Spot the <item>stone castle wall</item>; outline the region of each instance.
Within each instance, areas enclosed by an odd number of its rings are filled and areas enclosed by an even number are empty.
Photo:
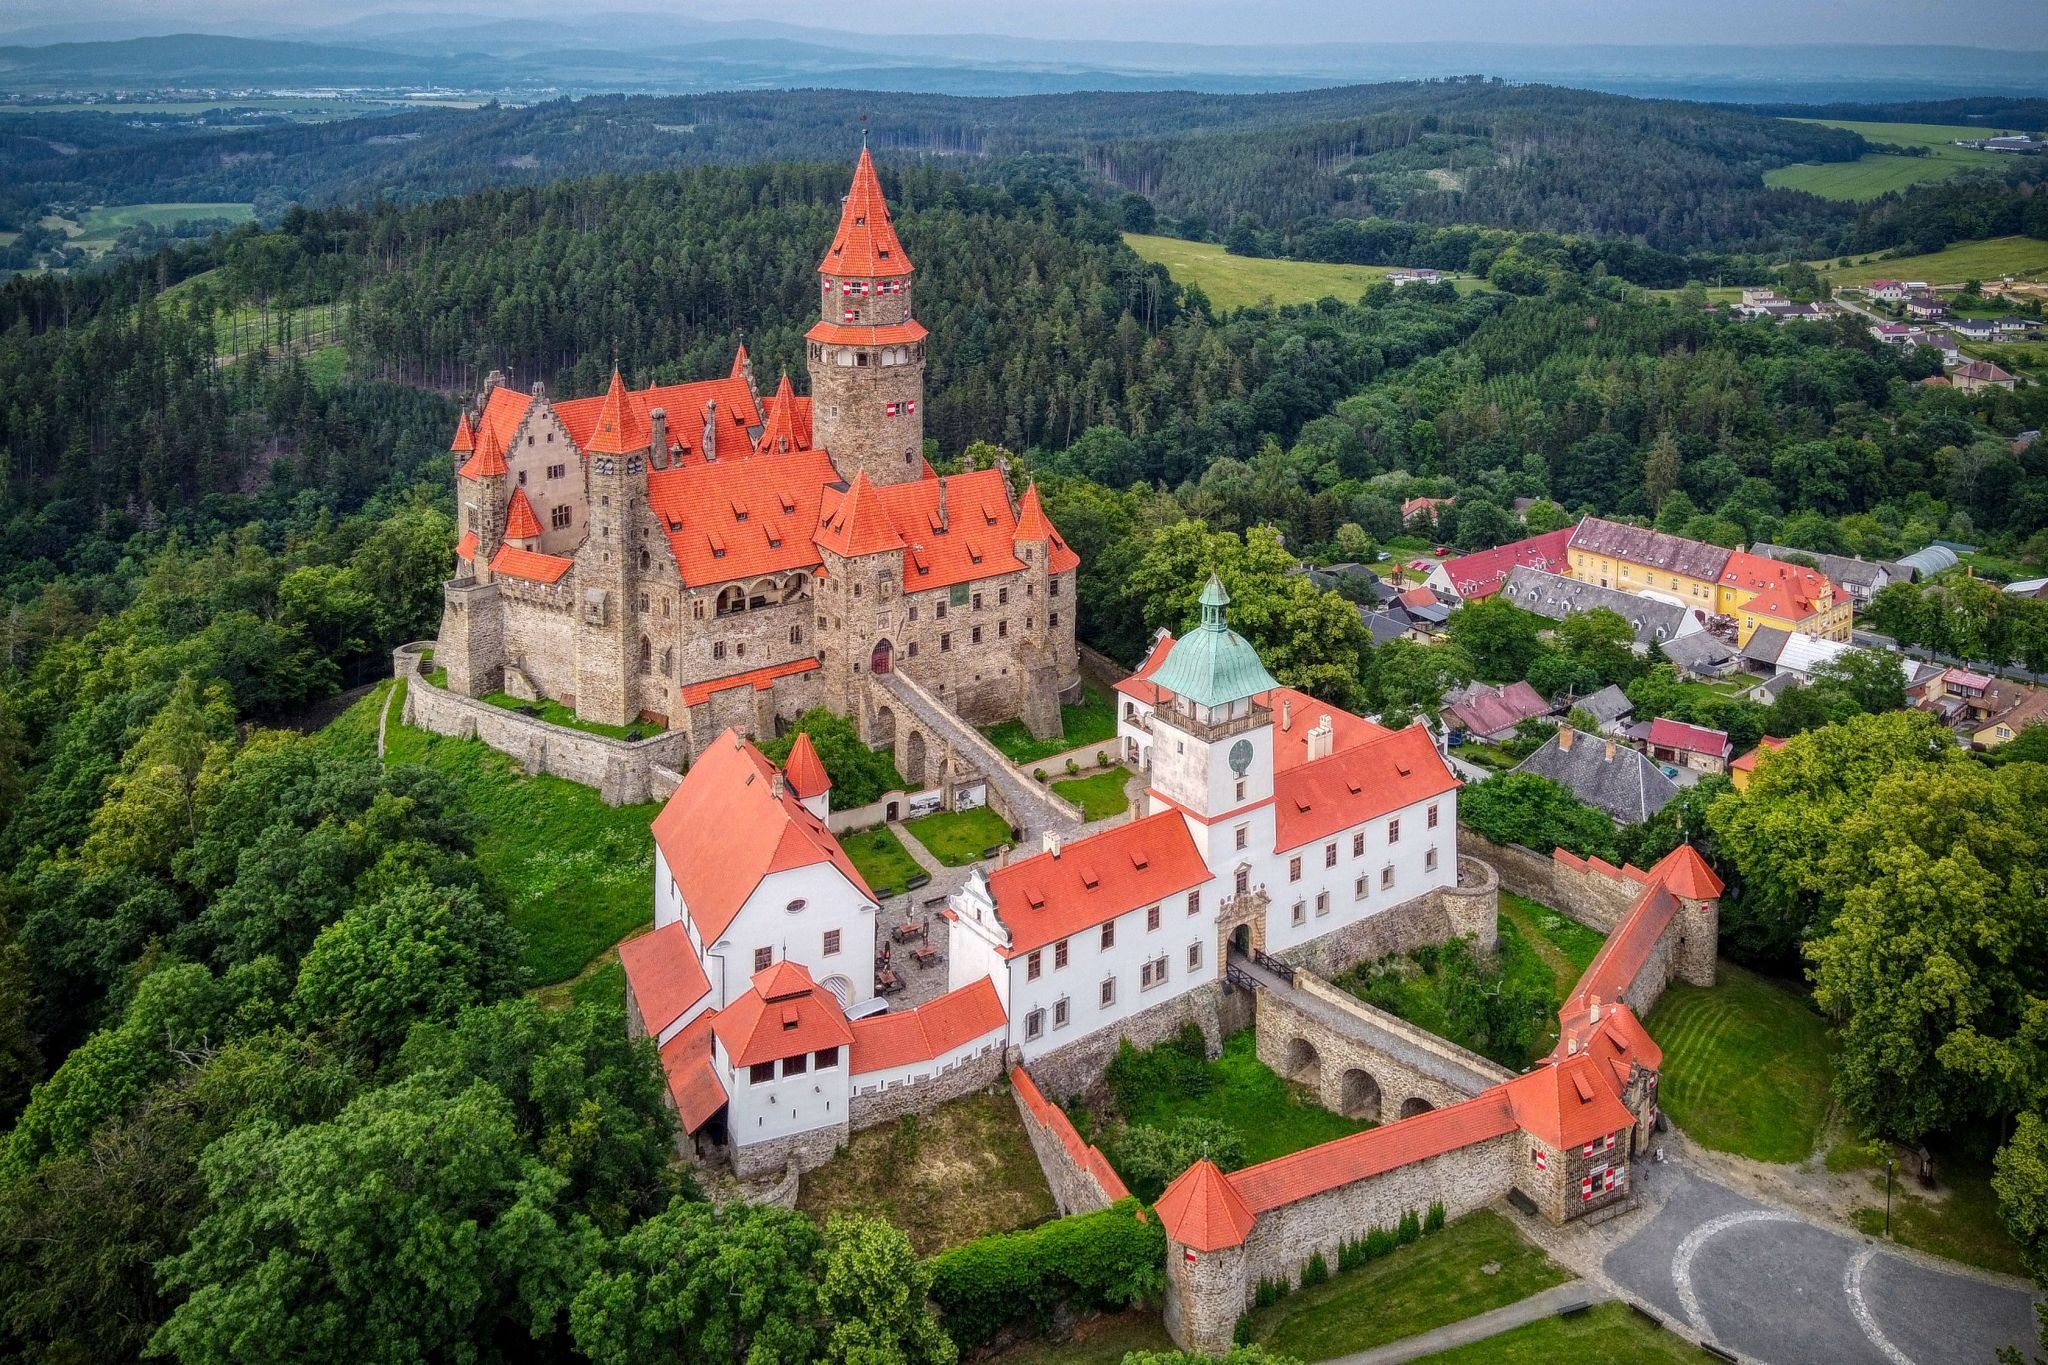
[[[761,1142],[735,1146],[732,1150],[732,1163],[735,1176],[749,1180],[781,1173],[792,1167],[801,1172],[808,1172],[826,1164],[849,1140],[849,1125],[845,1120],[835,1124]]]
[[[1014,1095],[1027,1135],[1061,1216],[1102,1210],[1129,1193],[1098,1149],[1083,1142],[1063,1111],[1046,1099],[1028,1074],[1020,1067],[1012,1067],[1010,1074]]]
[[[1557,911],[1603,933],[1611,932],[1625,915],[1641,886],[1632,880],[1617,879],[1570,865],[1572,855],[1558,858],[1517,845],[1498,845],[1461,822],[1458,829],[1460,850],[1484,860],[1497,869],[1502,887]]]
[[[962,1059],[949,1070],[917,1074],[873,1094],[861,1094],[860,1079],[856,1076],[850,1101],[850,1127],[855,1132],[895,1121],[907,1115],[926,1113],[945,1103],[988,1089],[999,1081],[1006,1071],[1003,1035],[999,1030],[981,1050]]]

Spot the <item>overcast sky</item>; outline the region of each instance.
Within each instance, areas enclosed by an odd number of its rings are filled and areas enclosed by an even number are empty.
[[[385,0],[32,0],[0,0],[0,30],[105,21],[110,38],[147,30],[276,34],[288,27],[343,23],[372,14],[402,16],[416,24],[423,13],[501,20],[527,14],[570,19],[580,10],[639,10],[726,20],[763,19],[859,32],[994,33],[1079,39],[1159,40],[1230,44],[1450,41],[1526,43],[1804,43],[1943,44],[2031,49],[2048,48],[2048,0],[1523,0],[1119,0],[893,0],[888,4],[822,4],[815,0],[586,0],[580,8],[551,0],[424,0],[399,6]]]

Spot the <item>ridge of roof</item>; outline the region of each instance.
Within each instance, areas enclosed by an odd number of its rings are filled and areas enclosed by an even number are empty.
[[[908,1011],[895,1011],[854,1021],[850,1071],[857,1075],[934,1060],[966,1044],[1007,1027],[1007,1018],[991,977],[986,975]]]
[[[1044,511],[1034,480],[1028,483],[1017,513],[1015,540],[1047,541],[1048,545],[1048,570],[1052,573],[1062,573],[1078,567],[1081,558],[1067,544]]]
[[[988,877],[989,892],[1011,944],[998,952],[1014,957],[1206,883],[1210,876],[1180,811],[1169,806],[1146,817],[1114,826],[1065,845],[1058,853],[1042,852],[995,870]]]
[[[817,545],[848,558],[904,548],[904,541],[889,518],[875,487],[864,468],[858,470],[847,490],[818,529]]]

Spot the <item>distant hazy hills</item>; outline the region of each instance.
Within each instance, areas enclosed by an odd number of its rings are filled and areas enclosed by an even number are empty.
[[[133,91],[167,87],[455,87],[522,99],[595,92],[690,93],[710,90],[824,87],[999,95],[1089,89],[1284,90],[1320,85],[1473,73],[1643,95],[1729,101],[1901,100],[1967,94],[2048,94],[2048,54],[1979,48],[1852,45],[1757,47],[1428,44],[1224,47],[1162,42],[1073,42],[980,35],[870,35],[770,24],[719,23],[643,14],[597,15],[575,21],[478,21],[426,13],[403,18],[382,16],[281,38],[183,34],[0,47],[0,92]]]

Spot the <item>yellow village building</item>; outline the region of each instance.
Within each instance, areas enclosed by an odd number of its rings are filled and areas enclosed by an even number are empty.
[[[1851,599],[1818,570],[1590,516],[1576,527],[1568,546],[1569,575],[1579,581],[1671,599],[1706,613],[1736,620],[1738,646],[1745,644],[1758,628],[1770,626],[1835,641],[1850,639]]]

